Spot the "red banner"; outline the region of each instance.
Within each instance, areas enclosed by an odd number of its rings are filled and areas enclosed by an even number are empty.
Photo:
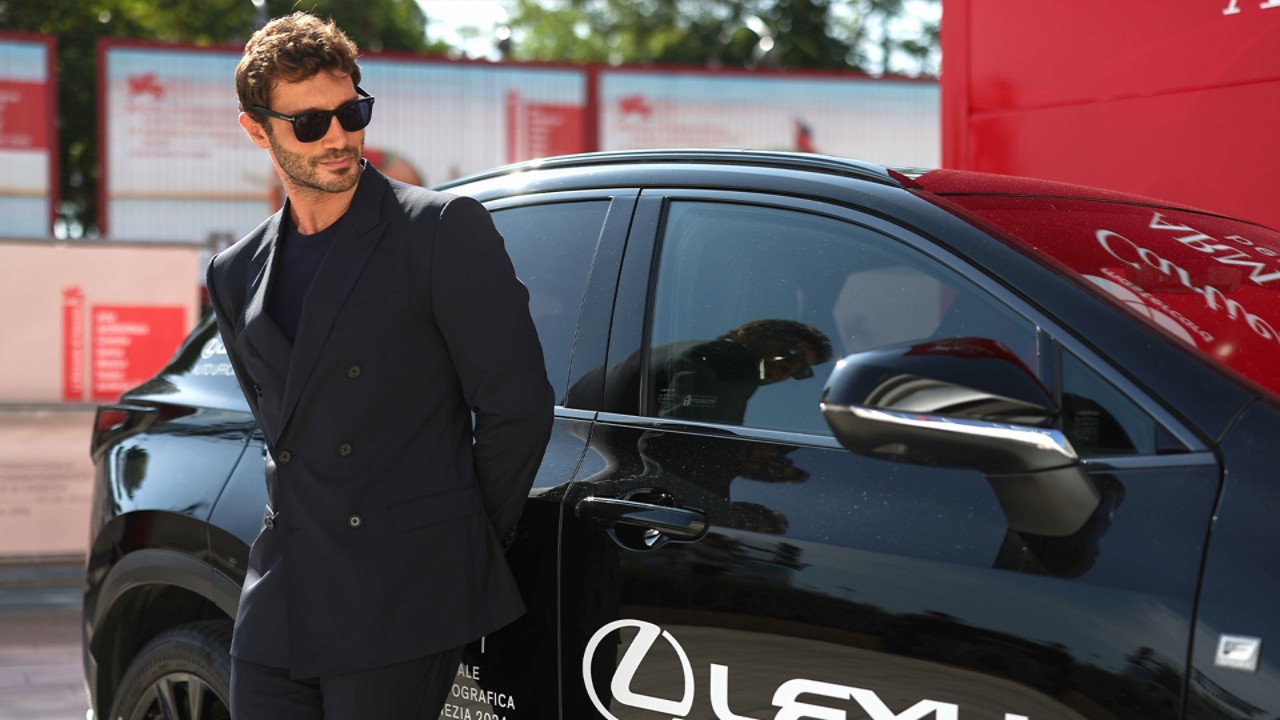
[[[80,402],[84,400],[84,313],[85,299],[82,291],[77,285],[62,289],[63,338],[63,388],[62,399],[67,402]]]
[[[123,392],[147,380],[163,367],[185,335],[186,308],[176,306],[94,306],[92,310],[92,396],[94,401],[113,401]]]
[[[48,115],[49,86],[43,83],[34,83],[0,79],[0,150],[43,150],[49,148],[49,129],[52,124]]]
[[[1017,0],[948,0],[942,31],[944,167],[1011,175],[1021,175],[1105,188],[1181,203],[1280,227],[1280,208],[1275,201],[1273,160],[1280,152],[1276,123],[1280,100],[1280,0],[1208,0],[1156,3],[1030,3]]]
[[[584,117],[584,108],[579,106],[529,102],[522,99],[517,91],[508,91],[507,96],[507,161],[511,162],[562,154],[586,152]]]

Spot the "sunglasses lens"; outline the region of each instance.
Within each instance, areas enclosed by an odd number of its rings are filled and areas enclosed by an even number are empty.
[[[307,112],[296,117],[293,124],[296,138],[301,142],[312,142],[320,139],[327,133],[332,114],[328,112]]]
[[[336,112],[340,124],[347,132],[354,132],[365,128],[371,121],[372,103],[366,99],[362,99],[344,104]]]

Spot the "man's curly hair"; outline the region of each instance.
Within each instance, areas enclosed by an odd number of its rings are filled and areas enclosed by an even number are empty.
[[[832,347],[829,339],[817,328],[797,321],[778,319],[761,319],[747,322],[721,336],[722,339],[749,337],[756,340],[774,341],[783,344],[799,342],[809,347],[815,355],[814,364],[820,364],[832,359]]]
[[[324,21],[304,11],[273,19],[254,34],[246,44],[244,54],[236,68],[235,81],[240,110],[247,113],[261,124],[266,119],[251,108],[255,105],[271,107],[271,91],[276,83],[302,81],[324,71],[350,75],[354,84],[360,83],[360,69],[356,60],[359,48],[332,20]]]

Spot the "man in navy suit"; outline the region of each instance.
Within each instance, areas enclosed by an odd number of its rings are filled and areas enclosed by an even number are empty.
[[[477,202],[389,180],[361,159],[374,99],[361,89],[355,46],[335,25],[301,12],[271,21],[251,38],[236,72],[241,126],[271,157],[288,197],[279,212],[211,261],[206,280],[229,359],[266,440],[267,503],[261,531],[252,547],[232,642],[232,714],[238,720],[301,718],[433,718],[441,711],[465,644],[510,622],[525,609],[504,557],[549,437],[554,399],[522,286],[487,211]]]

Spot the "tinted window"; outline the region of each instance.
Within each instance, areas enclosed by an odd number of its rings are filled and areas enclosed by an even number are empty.
[[[548,375],[559,399],[563,396],[579,309],[596,245],[608,207],[608,200],[559,203],[509,208],[493,212],[495,224],[505,239],[506,247],[519,277],[530,292],[530,309],[543,349]]]
[[[1086,456],[1137,454],[1155,454],[1161,451],[1183,449],[1146,411],[1070,352],[1062,353],[1062,404],[1063,430],[1079,455]]]
[[[783,430],[831,434],[818,406],[821,389],[835,362],[845,355],[889,345],[933,338],[975,336],[997,339],[1033,368],[1037,368],[1035,329],[951,271],[899,242],[868,228],[833,218],[777,208],[704,202],[675,202],[670,207],[660,255],[645,396],[647,414]]]

